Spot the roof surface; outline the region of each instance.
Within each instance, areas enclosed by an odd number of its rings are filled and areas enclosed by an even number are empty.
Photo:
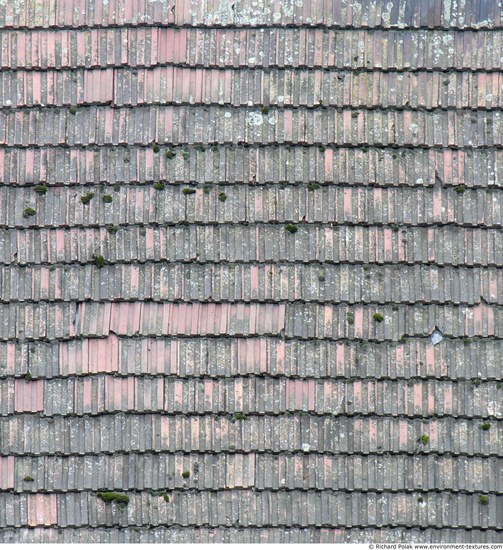
[[[503,115],[503,39],[500,2],[480,0],[134,0],[0,0],[0,542],[501,542],[503,535]],[[101,491],[127,495],[130,503],[104,502]]]

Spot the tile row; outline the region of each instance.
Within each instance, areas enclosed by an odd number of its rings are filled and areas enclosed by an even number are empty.
[[[294,415],[273,416],[269,415],[250,416],[239,422],[232,417],[211,415],[197,416],[122,413],[93,416],[66,416],[46,417],[29,413],[0,418],[0,454],[12,456],[24,455],[113,454],[119,452],[204,452],[217,453],[230,451],[288,453],[294,452],[340,454],[398,453],[403,454],[443,453],[502,457],[503,449],[503,422],[494,422],[489,431],[481,430],[481,419],[455,419],[451,417],[416,419],[375,416],[365,417]],[[422,443],[422,435],[429,437],[426,449]]]
[[[150,69],[110,69],[27,71],[5,71],[0,74],[0,107],[69,106],[97,103],[109,103],[116,106],[180,103],[194,104],[227,104],[235,106],[248,106],[252,104],[271,107],[328,106],[362,108],[421,108],[494,109],[503,107],[503,97],[501,91],[503,76],[497,72],[426,72],[340,71],[324,69],[305,69],[275,68],[264,71],[252,69],[212,69],[171,66],[160,66]]]
[[[293,263],[297,262],[334,264],[355,263],[369,264],[374,263],[410,264],[419,263],[460,266],[503,267],[503,237],[501,229],[463,228],[453,226],[439,227],[407,227],[398,232],[390,227],[364,227],[299,225],[294,236],[281,225],[264,225],[249,226],[238,224],[234,225],[190,225],[142,227],[138,226],[122,227],[112,236],[105,227],[99,228],[0,230],[0,263],[11,265],[69,263],[96,263],[96,256],[103,256],[106,264],[143,262],[250,263]]]
[[[120,302],[105,303],[89,302],[78,303],[60,302],[20,303],[0,304],[0,340],[68,339],[77,337],[107,336],[112,333],[121,336],[230,336],[283,335],[287,338],[314,339],[337,339],[384,341],[397,341],[404,337],[430,337],[436,327],[446,336],[457,338],[484,337],[503,338],[503,307],[482,303],[472,306],[434,305],[360,305],[356,306],[294,303],[283,304],[265,303],[260,304]]]
[[[332,526],[351,527],[355,526],[462,527],[503,528],[503,496],[490,494],[488,506],[479,503],[479,495],[466,494],[436,493],[425,495],[423,502],[416,502],[421,493],[396,493],[352,492],[348,494],[342,492],[270,491],[233,490],[214,492],[173,492],[169,503],[161,497],[152,497],[150,492],[136,492],[128,494],[130,500],[126,510],[103,502],[95,493],[86,492],[55,494],[16,495],[8,493],[0,493],[0,527],[54,525],[62,527],[105,526],[158,526],[162,525],[203,526],[265,526]]]
[[[101,0],[44,0],[40,2],[33,0],[17,1],[13,6],[7,5],[0,18],[0,26],[41,28],[54,27],[133,26],[161,24],[165,25],[246,26],[296,25],[301,26],[323,25],[340,27],[367,28],[419,27],[498,28],[501,24],[501,6],[479,0],[470,0],[460,5],[446,2],[429,4],[416,0],[393,0],[384,4],[378,0],[316,0],[303,4],[290,0],[277,2],[238,0],[231,5],[221,3],[216,0],[210,0],[202,5],[196,0],[179,0],[175,3],[169,2],[138,0],[133,4],[123,0],[112,0],[108,2]]]
[[[0,470],[3,474],[0,483],[1,490],[12,489],[17,492],[41,492],[97,491],[111,487],[118,491],[149,490],[169,495],[169,491],[182,489],[219,490],[246,488],[259,490],[304,489],[355,491],[425,491],[502,492],[501,460],[496,458],[411,455],[327,455],[311,454],[277,455],[268,453],[174,454],[126,454],[59,457],[54,456],[0,457]],[[28,475],[33,481],[23,481]],[[189,472],[189,477],[182,476],[183,472]]]
[[[499,70],[503,63],[503,39],[500,32],[489,30],[466,31],[444,30],[343,30],[284,28],[249,29],[243,28],[171,28],[164,26],[157,27],[50,30],[4,30],[0,38],[0,69],[38,69],[130,67],[149,67],[170,63],[207,68],[226,67],[268,68],[273,67],[316,67],[346,69],[423,70]]]
[[[51,147],[25,148],[5,147],[0,150],[0,183],[21,185],[41,182],[66,184],[102,183],[139,183],[164,181],[190,183],[244,183],[248,184],[320,182],[386,186],[408,185],[413,186],[433,185],[438,177],[446,184],[474,187],[501,187],[503,168],[503,151],[499,148],[468,148],[464,150],[412,147],[334,147],[278,145],[258,146],[237,145],[203,147],[184,146],[174,148],[164,145],[157,154],[152,146]]]
[[[207,414],[244,415],[277,415],[309,412],[318,415],[350,415],[408,417],[433,417],[452,416],[456,418],[477,417],[495,430],[494,420],[503,420],[503,391],[501,383],[491,382],[420,380],[378,381],[374,380],[338,381],[322,380],[297,380],[254,377],[212,380],[208,379],[182,380],[161,377],[97,375],[85,377],[46,380],[0,379],[0,416],[9,416],[21,413],[39,413],[45,416],[94,415],[125,412],[201,415]],[[431,450],[435,450],[435,446],[424,445]]]
[[[65,109],[23,110],[0,111],[0,146],[10,147],[53,146],[147,146],[153,143],[160,145],[201,145],[206,146],[240,143],[248,145],[290,144],[334,146],[403,147],[481,148],[501,145],[499,138],[503,133],[503,118],[499,112],[438,110],[434,111],[402,110],[372,110],[284,108],[264,111],[253,107],[229,107],[163,106],[159,105],[130,108],[115,108],[108,106],[88,106],[80,108],[75,114]]]
[[[69,302],[98,301],[213,302],[322,302],[355,304],[374,303],[410,304],[423,303],[476,305],[484,301],[489,304],[503,305],[503,269],[391,265],[393,266],[285,264],[197,264],[193,263],[115,264],[100,268],[94,264],[87,265],[28,267],[0,267],[0,302],[17,302],[62,301]]]
[[[130,528],[126,527],[60,528],[43,527],[25,528],[5,528],[0,531],[0,542],[5,543],[64,543],[68,544],[89,543],[153,543],[206,544],[223,543],[243,544],[260,543],[279,544],[360,543],[364,544],[375,543],[401,543],[405,540],[417,543],[499,543],[501,539],[501,531],[492,529],[453,528],[412,528],[396,527],[362,528],[357,527],[345,528],[314,527],[310,528],[289,527],[288,529],[268,527],[253,528],[229,527],[212,528],[208,527],[190,527],[168,526],[169,527]]]
[[[501,379],[500,358],[503,354],[503,340],[465,340],[461,346],[456,340],[445,339],[434,346],[429,338],[419,339],[407,339],[403,342],[348,342],[283,340],[278,338],[226,338],[222,339],[153,337],[153,338],[119,337],[112,334],[105,338],[92,338],[62,342],[0,342],[0,376],[32,379],[90,375],[100,373],[116,373],[122,375],[174,376],[178,378],[203,380],[230,379],[255,375],[294,379],[325,379],[412,380],[417,383],[420,379],[471,380],[475,388],[481,381]]]
[[[162,180],[153,185],[85,186],[45,186],[41,188],[29,186],[0,186],[0,224],[8,227],[24,227],[36,225],[39,229],[57,227],[78,231],[112,224],[118,226],[139,224],[169,226],[165,231],[184,230],[179,225],[188,224],[195,226],[185,230],[207,231],[207,225],[217,225],[219,230],[237,231],[235,224],[246,224],[248,231],[260,232],[266,223],[278,224],[299,223],[299,227],[309,232],[315,229],[311,224],[337,224],[338,230],[351,232],[370,229],[355,226],[390,225],[382,229],[390,249],[397,249],[401,235],[391,235],[410,228],[398,226],[429,226],[428,230],[433,231],[437,225],[483,226],[487,230],[503,226],[503,187],[488,189],[473,189],[463,186],[443,186],[438,182],[433,186],[382,187],[320,184],[315,181],[294,185],[273,184],[262,186],[232,184],[216,185],[182,186]],[[35,211],[27,218],[25,210],[28,206]],[[132,227],[120,227],[121,231],[138,230]],[[278,231],[270,226],[266,231]]]

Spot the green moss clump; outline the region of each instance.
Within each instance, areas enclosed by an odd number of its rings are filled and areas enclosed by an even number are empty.
[[[158,183],[153,184],[153,188],[158,191],[164,190],[165,189],[165,185],[162,183],[158,182]]]
[[[108,233],[113,234],[117,233],[119,229],[120,228],[114,225],[110,225],[106,227],[108,228],[107,229]]]
[[[236,420],[244,420],[246,419],[246,415],[242,412],[236,412],[235,414],[234,412],[233,418]]]
[[[227,200],[227,196],[225,192],[221,192],[219,195],[219,199],[221,202],[225,202]]]
[[[454,190],[459,194],[461,194],[465,192],[465,186],[461,185],[458,185],[454,187]]]
[[[489,496],[485,495],[480,495],[479,498],[479,503],[482,505],[488,505],[489,503]]]
[[[170,498],[168,494],[164,494],[163,497],[163,499],[166,500],[164,501],[168,503],[170,502]]]
[[[157,144],[153,144],[152,147],[153,152],[155,153],[159,153],[160,149],[160,146]]]
[[[36,215],[36,210],[30,207],[26,207],[23,212],[23,216],[24,218],[28,218]]]
[[[44,184],[39,184],[34,187],[34,191],[39,194],[41,195],[45,195],[46,194],[48,189],[47,186],[43,185]]]
[[[196,190],[192,188],[184,188],[182,191],[183,194],[186,195],[191,195],[196,193]]]
[[[486,422],[482,424],[481,423],[480,428],[485,431],[486,431],[490,429],[490,423]]]
[[[170,160],[174,158],[176,155],[176,153],[170,149],[168,149],[165,154],[165,157]]]
[[[348,312],[346,317],[349,325],[354,325],[355,319],[354,314],[350,312]]]
[[[267,115],[269,113],[270,109],[268,106],[264,106],[262,109],[262,113],[265,115]]]
[[[204,152],[205,151],[205,147],[201,144],[200,144],[196,146],[195,149],[200,152]]]
[[[95,255],[94,257],[93,255],[93,260],[97,267],[101,269],[103,267],[106,265],[106,261],[104,257],[101,255]]]
[[[89,203],[92,199],[94,197],[94,193],[90,192],[85,195],[81,196],[81,202],[85,205],[89,204]]]
[[[190,156],[190,155],[188,151],[184,151],[182,154],[183,159],[185,160],[189,160]]]
[[[121,507],[127,506],[130,500],[128,495],[122,493],[110,492],[98,492],[97,495],[100,499],[107,503],[113,502],[117,502]]]
[[[69,108],[69,112],[71,115],[75,115],[77,112],[77,108],[76,106],[72,106]]]
[[[307,185],[308,190],[310,191],[314,191],[320,188],[320,184],[314,182]]]
[[[184,470],[182,473],[182,477],[185,479],[189,478],[190,476],[190,471],[188,470]]]
[[[205,194],[209,194],[211,190],[211,186],[209,185],[205,185],[203,188],[204,195]]]
[[[298,231],[298,227],[296,225],[292,224],[287,224],[285,227],[286,231],[291,232],[289,233],[294,234]]]
[[[319,146],[319,150],[322,154],[323,153],[326,151],[326,146],[322,145]]]
[[[427,445],[429,442],[429,436],[425,435],[422,435],[421,437],[421,441],[423,445]]]
[[[23,478],[23,481],[28,482],[33,482],[34,480],[34,478],[33,477],[28,475]]]
[[[113,201],[113,197],[110,195],[103,195],[102,197],[102,201],[105,203],[111,203]]]
[[[374,321],[379,322],[379,323],[383,321],[384,320],[384,316],[383,315],[379,313],[375,313],[373,316]]]
[[[26,371],[28,372],[26,372],[24,377],[26,381],[28,381],[32,380],[32,376],[29,370]]]

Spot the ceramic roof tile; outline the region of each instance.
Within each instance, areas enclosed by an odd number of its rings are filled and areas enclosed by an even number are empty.
[[[501,170],[501,10],[497,3],[348,0],[199,2],[192,0],[91,0],[17,0],[0,12],[0,538],[2,542],[346,543],[350,542],[499,543],[503,528],[501,472],[503,410],[501,367],[503,331]],[[128,495],[127,510],[98,498],[101,490]]]

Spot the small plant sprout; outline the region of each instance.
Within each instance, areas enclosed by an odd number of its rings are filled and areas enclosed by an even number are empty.
[[[126,494],[113,492],[97,492],[97,496],[106,503],[117,502],[120,507],[124,507],[128,505],[130,499]]]
[[[384,320],[384,316],[383,315],[379,313],[375,313],[373,316],[374,321],[378,322],[379,323],[383,321]]]
[[[160,191],[165,189],[165,185],[163,183],[159,182],[153,184],[153,188],[157,191]]]
[[[90,192],[85,195],[81,196],[81,202],[85,205],[89,204],[93,197],[94,197],[94,193]]]
[[[101,255],[95,255],[94,257],[93,255],[93,260],[97,267],[100,269],[106,265],[106,261],[104,257]]]
[[[296,225],[292,224],[287,224],[285,227],[286,231],[291,232],[289,233],[294,234],[298,231],[298,227]]]
[[[23,212],[23,216],[24,218],[28,218],[36,215],[36,210],[30,207],[26,207]]]
[[[420,439],[421,439],[422,444],[426,446],[429,442],[429,436],[423,434]]]
[[[111,203],[113,201],[113,197],[110,195],[103,195],[102,197],[102,201],[105,203]]]
[[[39,184],[34,187],[34,191],[39,194],[41,195],[45,195],[46,194],[48,189],[47,186],[43,185],[44,184]]]

